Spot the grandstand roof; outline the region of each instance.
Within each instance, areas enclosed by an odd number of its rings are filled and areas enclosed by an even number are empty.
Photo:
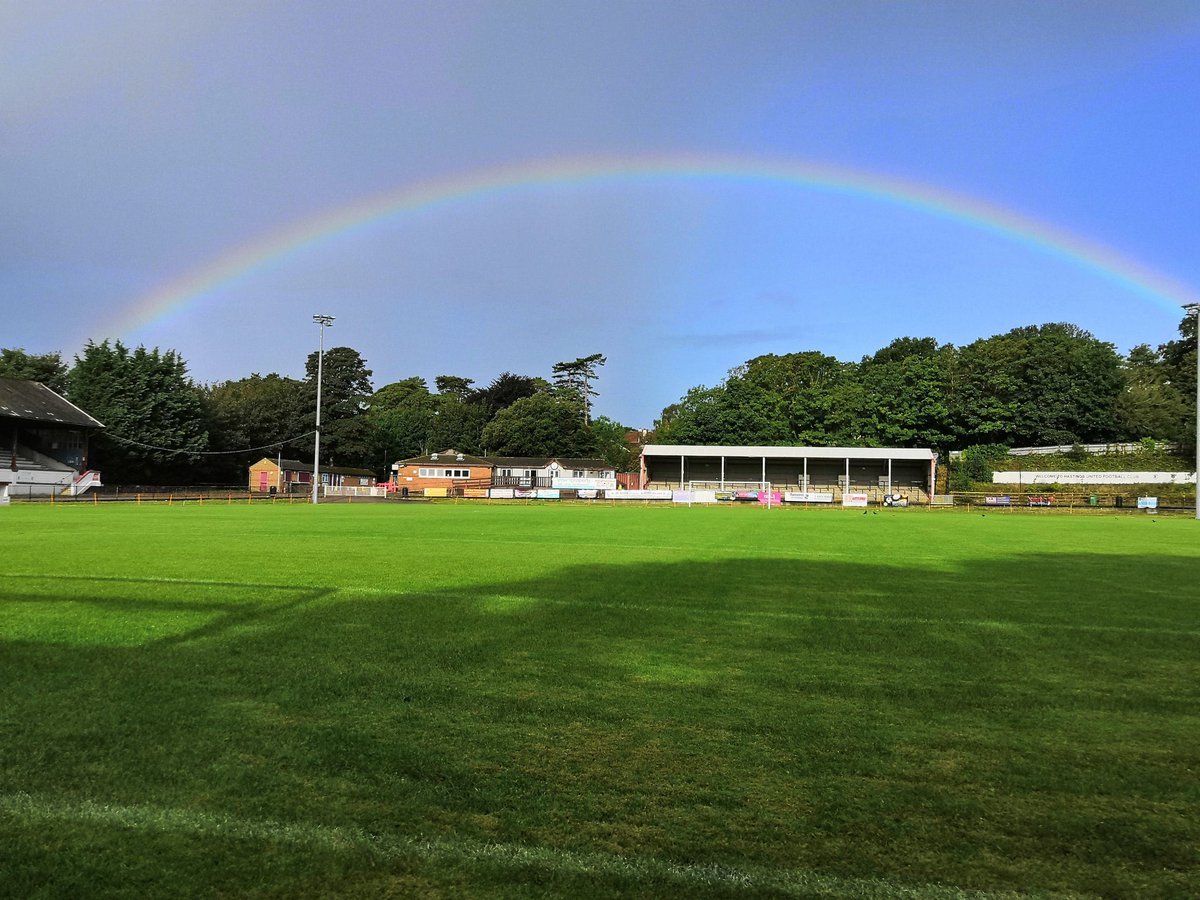
[[[102,423],[49,388],[39,382],[0,376],[0,418],[46,425],[65,426],[79,428],[98,429],[105,427]]]
[[[935,455],[931,449],[925,448],[824,447],[768,446],[678,445],[654,445],[643,446],[643,456],[736,457],[779,459],[843,459],[914,460],[931,461]]]

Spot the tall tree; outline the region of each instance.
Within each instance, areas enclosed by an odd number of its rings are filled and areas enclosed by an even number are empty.
[[[637,472],[639,461],[639,447],[626,440],[630,430],[619,423],[604,416],[599,416],[590,425],[593,452],[619,472]]]
[[[1182,440],[1185,436],[1189,407],[1171,379],[1161,353],[1142,343],[1132,349],[1123,363],[1124,388],[1116,400],[1115,409],[1121,439],[1135,440],[1148,437],[1163,440]]]
[[[771,416],[785,423],[789,441],[798,445],[823,446],[834,443],[831,418],[839,386],[853,375],[854,366],[815,350],[781,355],[769,354],[751,359],[739,372],[746,381],[758,387],[778,403],[778,410]]]
[[[438,397],[428,441],[430,450],[456,449],[468,453],[480,453],[484,448],[482,432],[489,419],[488,410],[482,405],[467,402],[455,393],[440,393]]]
[[[477,389],[471,393],[469,399],[486,407],[491,415],[511,405],[518,400],[531,396],[540,391],[548,389],[549,385],[544,379],[528,376],[519,375],[506,371],[493,380],[487,387]]]
[[[1194,445],[1196,430],[1195,407],[1197,392],[1197,317],[1188,313],[1179,324],[1180,338],[1163,344],[1159,348],[1168,380],[1178,392],[1188,409],[1179,432],[1181,440],[1189,446]]]
[[[380,387],[369,399],[369,410],[376,411],[412,407],[433,408],[434,399],[424,378],[414,376]]]
[[[322,369],[321,404],[321,451],[323,463],[366,466],[374,462],[371,438],[364,417],[372,391],[371,371],[357,350],[347,347],[336,347],[325,351]],[[315,424],[316,383],[318,372],[318,352],[313,352],[307,357],[305,387],[307,409],[301,417],[301,423],[309,423],[307,430]]]
[[[1170,381],[1185,397],[1194,398],[1196,394],[1197,317],[1189,314],[1185,315],[1178,327],[1180,338],[1161,345],[1159,351]]]
[[[1122,389],[1121,359],[1111,344],[1100,341],[1079,327],[1063,322],[1014,329],[1004,334],[973,342],[960,350],[956,394],[957,411],[967,444],[1048,445],[1112,440],[1117,434],[1116,401]]]
[[[452,395],[461,400],[466,400],[471,391],[471,387],[474,383],[474,379],[450,375],[437,375],[435,379],[435,385],[439,394]]]
[[[664,415],[656,425],[656,440],[668,444],[707,444],[768,445],[789,443],[788,427],[777,395],[738,374],[741,370],[735,369],[721,386],[710,388],[700,386],[689,390],[679,403],[670,408],[670,416]]]
[[[0,349],[0,375],[39,382],[60,394],[65,394],[67,390],[68,367],[64,364],[59,353],[30,354],[19,348]]]
[[[104,423],[107,429],[93,442],[93,463],[104,471],[106,482],[163,484],[192,482],[198,474],[196,451],[206,450],[208,443],[200,392],[187,374],[186,362],[174,351],[147,350],[141,346],[131,352],[120,341],[110,344],[107,340],[99,344],[89,342],[71,370],[68,383],[71,400]]]
[[[411,377],[382,387],[371,396],[366,416],[375,448],[375,458],[386,467],[397,460],[416,456],[430,449],[429,442],[437,405],[437,398],[431,395],[423,378]]]
[[[552,366],[553,379],[557,387],[578,397],[582,407],[583,422],[586,426],[590,419],[591,399],[599,395],[591,386],[598,376],[598,369],[606,364],[607,358],[598,352],[578,359],[557,363]]]
[[[579,408],[573,397],[569,398],[557,393],[540,392],[515,402],[496,414],[483,430],[482,439],[490,453],[505,455],[520,455],[543,456],[557,455],[583,457],[596,452],[590,429],[579,419]]]
[[[246,448],[258,448],[303,434],[312,428],[296,424],[304,419],[304,382],[272,373],[265,376],[255,373],[247,378],[220,383],[202,390],[207,417],[211,449],[228,453],[208,460],[207,467],[213,479],[233,483],[243,481],[246,467],[264,456],[302,456],[311,445],[312,438],[280,448],[255,449],[242,455],[229,452]]]
[[[957,431],[951,412],[953,401],[957,353],[952,345],[939,346],[935,338],[900,338],[863,360],[857,368],[857,380],[862,386],[862,432],[880,446],[905,447],[921,446],[944,450],[956,445]]]

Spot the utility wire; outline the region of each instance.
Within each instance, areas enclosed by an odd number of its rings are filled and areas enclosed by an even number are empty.
[[[147,444],[106,432],[104,432],[103,436],[128,444],[144,448],[176,454],[197,455],[205,456],[214,455],[233,455],[279,447],[312,436],[317,433],[313,431],[295,437],[261,446],[235,450],[219,451],[198,451],[161,447]]]

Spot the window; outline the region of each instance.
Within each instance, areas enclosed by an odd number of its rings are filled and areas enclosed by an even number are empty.
[[[581,478],[585,477],[585,472],[581,470],[573,470],[572,477],[577,478]]]

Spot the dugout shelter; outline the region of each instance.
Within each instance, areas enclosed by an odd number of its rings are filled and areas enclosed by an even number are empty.
[[[873,502],[882,502],[885,496],[899,494],[917,503],[928,502],[936,481],[937,454],[927,448],[810,447],[780,446],[671,445],[648,444],[643,449],[641,460],[642,484],[649,489],[685,489],[699,486],[719,490],[751,485],[770,486],[772,490],[832,492],[838,501],[844,493],[866,493]]]

